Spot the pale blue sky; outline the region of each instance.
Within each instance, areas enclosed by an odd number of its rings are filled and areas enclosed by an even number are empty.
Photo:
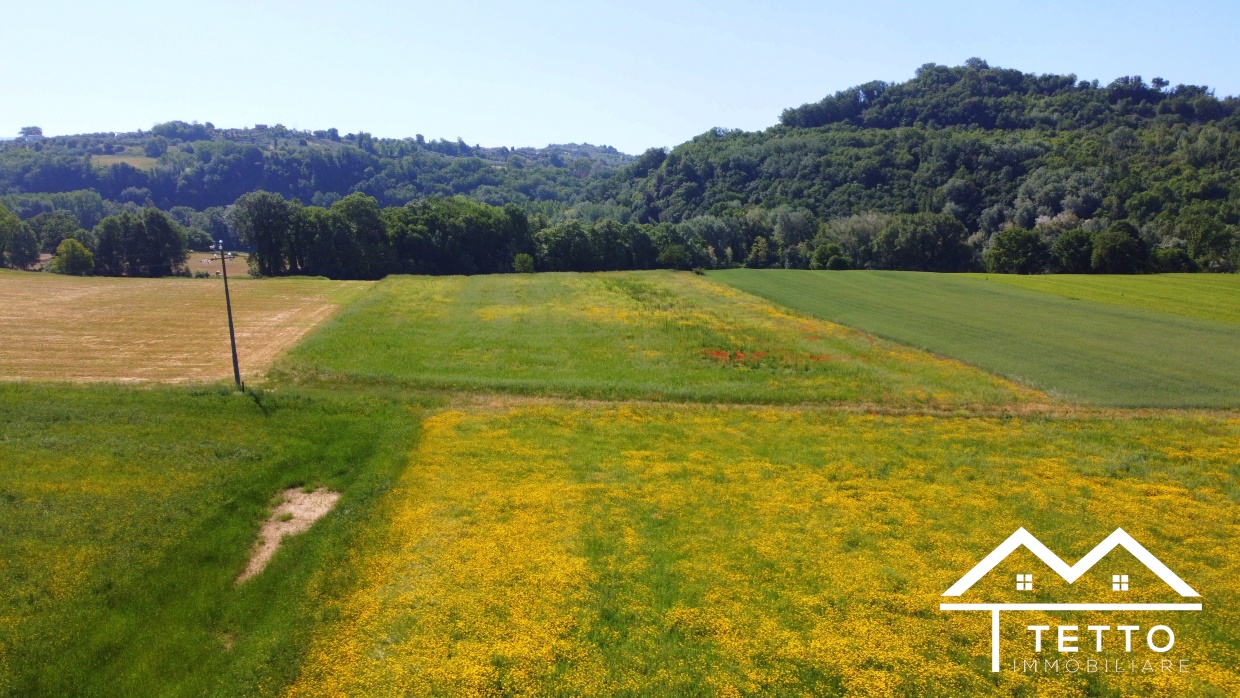
[[[48,134],[130,130],[172,119],[210,121],[221,127],[265,123],[312,129],[336,126],[342,133],[363,130],[382,136],[462,137],[470,144],[521,146],[573,141],[609,144],[633,154],[651,146],[675,145],[714,126],[759,130],[776,122],[781,110],[872,79],[904,81],[924,62],[958,65],[971,56],[1028,72],[1071,73],[1105,82],[1125,73],[1212,86],[1220,96],[1240,93],[1240,3],[1235,0],[1094,2],[973,0],[818,2],[552,2],[521,4],[468,0],[456,2],[181,2],[44,0],[7,5],[0,20],[0,45],[5,77],[0,86],[0,135],[13,136],[22,125],[41,125]]]

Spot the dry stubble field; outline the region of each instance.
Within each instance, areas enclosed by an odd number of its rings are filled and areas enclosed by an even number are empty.
[[[197,382],[229,378],[231,371],[222,283],[217,280],[76,278],[24,272],[0,272],[0,322],[6,329],[6,339],[0,346],[0,380],[28,380]],[[308,279],[240,280],[231,283],[239,354],[243,376],[263,374],[275,358],[368,287],[370,282],[344,282]]]

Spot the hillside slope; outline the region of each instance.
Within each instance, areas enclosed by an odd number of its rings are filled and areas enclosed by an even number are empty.
[[[679,221],[706,214],[723,215],[753,205],[770,208],[783,204],[807,208],[823,220],[869,211],[892,213],[949,212],[971,229],[992,232],[1008,222],[1031,228],[1041,217],[1126,218],[1161,229],[1172,228],[1186,214],[1200,213],[1234,225],[1240,215],[1240,183],[1234,174],[1240,162],[1240,100],[1216,98],[1207,87],[1182,85],[1169,89],[1165,80],[1125,77],[1104,86],[1072,76],[1036,75],[996,68],[976,59],[961,67],[923,66],[914,79],[902,84],[869,83],[783,113],[780,124],[761,132],[712,130],[674,149],[654,167],[631,165],[627,178],[613,182],[612,195],[643,219]]]
[[[364,132],[341,135],[337,130],[298,131],[279,125],[232,129],[175,121],[157,125],[149,131],[73,135],[27,141],[0,142],[0,194],[36,194],[89,190],[110,201],[154,204],[164,209],[182,205],[198,209],[227,205],[246,192],[263,189],[322,206],[356,191],[367,194],[388,205],[399,205],[420,197],[465,194],[493,204],[572,201],[590,175],[610,171],[634,159],[611,147],[582,144],[549,145],[544,149],[470,146],[462,141],[427,141],[421,136],[399,139],[381,139]]]

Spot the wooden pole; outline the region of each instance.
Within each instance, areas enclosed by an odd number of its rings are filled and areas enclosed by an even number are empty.
[[[219,240],[219,244],[222,272],[224,283],[229,332],[230,338],[233,370],[235,382],[239,390],[244,390],[239,371],[239,364],[235,336],[234,323],[232,314],[228,280],[226,265],[226,257],[223,245],[223,240]]]

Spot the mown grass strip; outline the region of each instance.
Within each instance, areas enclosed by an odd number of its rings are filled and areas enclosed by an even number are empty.
[[[800,311],[959,360],[1054,393],[1100,405],[1166,407],[1234,407],[1240,405],[1240,326],[1140,308],[1077,300],[966,276],[901,272],[824,272],[773,270],[729,270],[710,273],[710,277]]]
[[[874,338],[858,331],[793,313],[760,299],[688,273],[653,272],[645,273],[501,275],[466,277],[390,277],[295,349],[276,368],[283,377],[294,379],[321,377],[410,387],[506,391],[537,395],[714,402],[771,403],[865,403],[904,406],[1006,405],[1040,397],[977,369]]]

